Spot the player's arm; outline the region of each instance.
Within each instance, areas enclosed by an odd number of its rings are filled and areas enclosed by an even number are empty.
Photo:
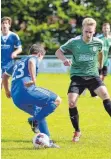
[[[13,52],[11,56],[12,58],[13,59],[17,57],[17,55],[21,53],[22,51],[22,47],[17,48],[14,52]]]
[[[99,64],[99,68],[102,69],[103,67],[104,55],[102,52],[99,52],[98,57]]]
[[[70,66],[71,65],[71,61],[65,57],[63,52],[59,49],[58,49],[55,54],[63,63],[65,66]]]
[[[17,57],[17,55],[21,53],[22,51],[22,47],[20,39],[18,35],[15,35],[15,41],[14,39],[15,43],[14,45],[15,49],[12,53],[11,58],[13,59]]]
[[[100,77],[102,80],[102,69],[103,67],[104,55],[102,51],[100,52],[99,52],[98,57],[99,67],[99,71]]]
[[[26,88],[27,87],[30,87],[31,85],[36,83],[36,62],[34,58],[31,58],[28,62],[28,69],[32,80],[28,82],[25,83]]]
[[[56,53],[55,53],[58,58],[62,61],[65,66],[70,66],[71,65],[71,61],[65,57],[64,53],[72,53],[72,39],[69,40],[56,51]]]
[[[109,54],[107,55],[111,55],[111,45],[109,49]]]
[[[98,58],[99,66],[99,70],[100,78],[102,78],[101,75],[102,75],[102,71],[104,60],[104,56],[103,45],[103,41],[101,41],[101,45],[99,49]]]
[[[9,87],[9,81],[10,75],[8,75],[5,71],[2,76],[2,81],[5,91],[5,95],[6,93],[7,98],[11,98],[11,95]]]

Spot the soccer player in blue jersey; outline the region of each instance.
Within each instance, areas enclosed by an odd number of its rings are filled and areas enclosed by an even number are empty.
[[[32,123],[32,128],[33,130],[38,128],[43,132],[42,130],[43,128],[47,135],[48,131],[46,123],[44,124],[45,117],[46,117],[54,111],[60,103],[61,102],[61,98],[59,96],[52,92],[46,89],[36,86],[35,85],[36,81],[36,77],[38,73],[38,69],[39,63],[43,58],[45,54],[45,50],[44,49],[41,45],[37,44],[33,44],[30,49],[30,54],[32,55],[23,58],[15,63],[14,67],[13,68],[13,74],[12,71],[12,67],[9,68],[3,75],[3,82],[7,98],[8,97],[12,97],[14,104],[20,109],[33,116],[33,121],[30,122],[31,125]],[[10,74],[12,74],[12,77],[11,94],[8,86],[8,81]],[[53,147],[58,148],[60,147],[52,142],[51,141],[50,147]],[[39,112],[37,107],[41,108],[40,109]],[[41,128],[40,126],[41,124]],[[46,127],[46,131],[45,129]]]
[[[3,74],[10,64],[11,63],[15,62],[14,61],[14,57],[15,59],[19,53],[20,54],[22,52],[22,48],[21,43],[19,36],[15,33],[11,31],[10,31],[12,20],[10,17],[3,17],[1,20],[1,31],[2,29],[1,38],[1,64],[2,74]]]

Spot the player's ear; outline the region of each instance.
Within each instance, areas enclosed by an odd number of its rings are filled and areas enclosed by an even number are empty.
[[[94,34],[96,33],[96,29],[95,27]]]
[[[40,56],[41,58],[41,53],[40,52],[37,54],[39,58]]]

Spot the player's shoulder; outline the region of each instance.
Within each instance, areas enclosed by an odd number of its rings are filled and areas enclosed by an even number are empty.
[[[27,57],[29,60],[33,59],[37,60],[37,57],[33,55],[28,55]]]
[[[103,42],[100,38],[96,37],[93,37],[93,41],[97,43],[103,44]]]
[[[70,39],[69,41],[72,42],[81,40],[81,35],[79,35],[75,37]]]
[[[10,33],[10,37],[11,36],[16,38],[19,39],[19,36],[14,32],[10,31],[9,35]]]
[[[104,35],[102,34],[97,34],[96,37],[100,39],[104,37]]]
[[[38,63],[38,58],[36,56],[30,55],[27,57],[27,59],[29,62]]]

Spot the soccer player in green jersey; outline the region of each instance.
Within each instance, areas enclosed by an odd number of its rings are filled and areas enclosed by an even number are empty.
[[[111,46],[111,41],[110,28],[110,24],[108,23],[104,23],[102,26],[102,30],[103,34],[99,37],[103,42],[103,46],[104,60],[102,71],[101,69],[100,72],[102,75],[102,79],[103,81],[106,75],[107,77],[108,69],[108,58],[109,50]]]
[[[73,138],[73,140],[71,141],[75,142],[79,141],[81,134],[80,128],[79,125],[79,115],[77,107],[77,104],[78,98],[84,90],[86,88],[87,88],[91,91],[93,91],[103,100],[103,104],[105,109],[111,117],[111,100],[108,92],[106,87],[99,76],[98,68],[98,66],[101,70],[103,66],[103,55],[102,51],[103,47],[103,42],[99,39],[93,36],[95,33],[96,26],[96,22],[94,19],[90,18],[85,18],[82,23],[82,35],[78,37],[74,38],[71,39],[59,48],[56,52],[56,56],[63,62],[65,66],[71,66],[70,73],[71,82],[68,91],[69,111],[70,117],[73,127],[75,130]],[[71,53],[72,55],[72,62],[65,57],[63,53]],[[98,63],[99,60],[99,65]]]

